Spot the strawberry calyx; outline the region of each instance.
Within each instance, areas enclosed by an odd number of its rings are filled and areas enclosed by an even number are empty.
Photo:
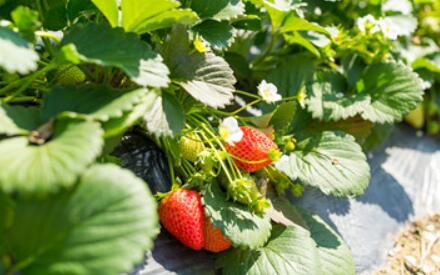
[[[280,157],[281,159],[282,153],[277,146],[273,146],[269,151],[268,154],[268,158],[272,161],[277,161]]]

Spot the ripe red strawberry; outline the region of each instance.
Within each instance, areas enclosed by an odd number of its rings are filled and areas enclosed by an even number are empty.
[[[213,225],[209,218],[205,218],[204,239],[205,237],[204,249],[209,251],[212,252],[217,253],[228,249],[232,246],[230,240],[223,236],[221,230],[213,226]]]
[[[160,204],[159,213],[161,222],[166,229],[177,239],[185,245],[195,250],[202,250],[204,243],[204,213],[200,196],[197,192],[189,190],[180,189],[175,191],[174,191],[167,197],[162,200]]]
[[[259,130],[252,127],[244,126],[239,128],[243,131],[243,138],[238,142],[231,144],[227,144],[226,148],[229,153],[238,158],[247,162],[242,161],[235,159],[237,166],[248,172],[254,172],[267,166],[279,157],[280,153],[278,147],[266,134]],[[248,162],[254,162],[252,163],[246,163]]]

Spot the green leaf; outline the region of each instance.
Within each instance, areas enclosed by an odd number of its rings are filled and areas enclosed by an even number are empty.
[[[174,95],[167,93],[162,94],[163,99],[162,104],[163,109],[169,122],[170,128],[174,136],[176,136],[180,134],[184,126],[185,122],[185,114],[183,110],[183,108],[180,103],[175,97]]]
[[[353,117],[361,112],[369,106],[370,100],[369,96],[366,94],[345,94],[345,92],[348,88],[344,76],[334,71],[320,71],[315,74],[314,79],[307,86],[307,98],[305,101],[307,108],[312,114],[314,118],[326,121],[337,121]]]
[[[401,120],[403,116],[415,108],[418,103],[422,101],[423,93],[422,81],[417,75],[404,65],[396,63],[376,63],[367,67],[360,80],[357,84],[359,92],[365,92],[369,94],[371,98],[371,104],[364,109],[362,116],[365,119],[377,123],[393,123]]]
[[[267,11],[271,19],[272,27],[272,31],[274,32],[280,28],[283,24],[284,20],[293,12],[296,11],[296,8],[290,0],[264,0],[260,1],[256,0],[252,2],[261,2],[261,5],[257,5],[259,6],[263,6]]]
[[[20,37],[20,35],[5,27],[0,27],[0,66],[8,72],[11,73],[15,73],[26,74],[30,72],[34,71],[38,68],[37,61],[39,60],[39,56],[27,41]]]
[[[14,135],[25,134],[32,130],[36,129],[41,123],[40,117],[40,109],[36,107],[11,106],[0,102],[0,135]]]
[[[271,224],[269,216],[265,215],[261,217],[256,215],[249,211],[248,207],[243,205],[226,200],[226,194],[222,191],[217,183],[213,183],[206,187],[202,201],[207,216],[210,217],[212,222],[215,227],[220,228],[223,234],[230,239],[234,247],[239,247],[243,248],[248,247],[252,249],[263,246],[269,238],[271,229]]]
[[[293,180],[299,179],[305,184],[318,188],[324,193],[337,196],[358,195],[362,194],[369,183],[370,177],[370,169],[365,156],[361,148],[355,141],[353,137],[341,132],[332,132],[326,131],[321,133],[316,133],[303,139],[299,139],[296,150],[286,159],[281,159],[276,165],[277,168],[285,173]]]
[[[318,49],[314,46],[313,42],[317,43],[315,38],[313,41],[311,37],[304,37],[304,35],[300,33],[300,31],[307,32],[305,31],[322,33],[328,36],[331,36],[326,29],[322,27],[315,23],[310,22],[290,12],[285,18],[281,26],[280,31],[288,44],[298,44],[304,47],[317,57],[320,57],[320,53]],[[330,41],[327,39],[328,43]]]
[[[304,47],[305,48],[314,55],[319,58],[321,54],[320,53],[318,49],[307,39],[303,37],[300,33],[296,32],[294,33],[288,33],[283,35],[284,38],[286,42],[290,45],[298,44],[299,45]]]
[[[269,198],[272,205],[271,218],[275,223],[281,224],[286,226],[295,225],[299,225],[308,230],[308,228],[301,214],[296,207],[294,207],[290,201],[283,195],[279,195],[275,192],[274,188],[269,188],[267,196]]]
[[[16,192],[30,194],[41,194],[58,191],[59,189],[72,186],[75,182],[77,178],[95,159],[100,154],[103,144],[102,135],[102,131],[98,123],[92,122],[82,122],[62,120],[55,122],[54,130],[51,139],[44,144],[39,146],[32,144],[27,137],[16,137],[4,140],[0,142],[0,165],[2,168],[0,172],[0,188],[7,193]]]
[[[6,233],[6,245],[9,255],[13,255],[16,264],[25,263],[18,269],[20,273],[33,275],[42,274],[52,275],[59,274],[120,274],[131,271],[134,265],[141,262],[144,256],[144,252],[152,247],[153,239],[158,233],[158,221],[156,203],[145,183],[130,172],[110,164],[105,165],[96,165],[87,170],[82,176],[77,187],[69,192],[65,191],[44,200],[29,200],[21,199],[16,202],[14,218]]]
[[[34,11],[27,7],[22,6],[18,6],[11,14],[11,16],[13,20],[15,25],[23,35],[25,37],[28,39],[33,40],[34,38],[34,33],[40,26],[41,28],[41,24],[38,19],[38,12]]]
[[[284,196],[277,196],[272,193],[270,196],[271,201],[274,207],[279,213],[283,214],[289,225],[298,225],[311,232],[311,237],[316,244],[318,254],[320,269],[330,275],[339,275],[344,274],[348,275],[355,274],[355,264],[350,249],[340,236],[317,215],[311,214],[305,210],[294,207]]]
[[[144,117],[145,124],[149,132],[157,136],[176,136],[180,134],[184,126],[185,118],[185,114],[181,105],[172,95],[167,93],[163,93],[162,96],[157,98],[150,112],[146,113]]]
[[[197,12],[201,18],[211,18],[219,21],[224,20],[228,20],[236,18],[241,15],[245,13],[245,7],[244,3],[240,0],[218,0],[214,1],[206,0],[193,0],[191,3],[191,9]]]
[[[319,48],[325,48],[330,45],[332,41],[331,38],[330,38],[324,34],[313,31],[305,31],[300,34],[305,38],[309,40],[313,45]],[[326,51],[326,49],[323,50]]]
[[[392,124],[375,124],[371,131],[371,133],[366,139],[363,145],[364,150],[368,151],[374,149],[384,143],[391,134],[394,129],[394,125]]]
[[[254,250],[234,249],[223,253],[216,262],[217,266],[223,268],[223,274],[246,275],[286,274],[306,275],[317,274],[327,274],[320,269],[318,254],[315,246],[315,242],[311,239],[310,234],[307,230],[297,225],[286,227],[279,225],[273,225],[272,234],[270,239],[265,246]]]
[[[277,67],[270,73],[268,77],[268,81],[271,82],[277,86],[280,93],[284,97],[289,97],[297,95],[297,93],[303,89],[307,81],[312,78],[315,70],[315,65],[313,60],[310,55],[304,54],[298,54],[285,57]],[[292,64],[296,64],[293,67]]]
[[[145,43],[132,33],[125,33],[121,28],[111,29],[109,26],[90,24],[85,26],[77,26],[71,29],[65,36],[63,41],[63,45],[73,44],[75,50],[77,54],[70,57],[70,61],[77,63],[78,59],[84,62],[92,63],[104,66],[112,66],[122,69],[133,81],[142,86],[161,87],[167,87],[169,83],[169,69],[163,64],[161,56],[155,53],[148,44]],[[83,35],[87,32],[87,36]]]
[[[222,50],[230,46],[234,39],[233,29],[231,25],[226,21],[219,22],[212,20],[206,20],[192,29],[203,38],[213,49],[218,50]]]
[[[274,127],[275,131],[278,132],[286,132],[289,128],[294,119],[295,113],[297,106],[296,102],[292,101],[288,101],[290,102],[284,102],[278,105],[278,106],[275,110],[271,119],[270,120],[269,124]]]
[[[87,1],[81,0],[69,0],[67,3],[67,13],[69,21],[72,22],[86,12],[93,10],[94,10],[95,6],[93,2],[90,0],[85,0]]]
[[[105,132],[104,138],[111,138],[122,134],[129,128],[133,126],[143,117],[150,112],[154,105],[154,103],[158,97],[158,94],[154,92],[149,92],[146,96],[142,98],[141,103],[137,105],[131,110],[125,113],[122,117],[109,120],[108,122],[104,122],[102,126]]]
[[[66,27],[67,23],[67,9],[65,0],[45,0],[44,5],[41,5],[42,9],[41,10],[41,15],[43,20],[43,25],[46,29],[53,30],[61,30]]]
[[[419,58],[415,60],[412,64],[412,68],[415,70],[420,69],[425,69],[434,73],[440,74],[440,54],[436,54],[431,58]]]
[[[116,0],[91,0],[95,5],[104,15],[108,20],[109,21],[111,26],[114,27],[118,26],[119,16],[119,12],[118,1]]]
[[[282,33],[288,32],[307,31],[313,31],[325,34],[329,36],[331,36],[330,35],[326,29],[322,27],[315,23],[310,22],[303,18],[293,15],[289,15],[284,21],[280,29],[281,34]]]
[[[342,131],[349,134],[353,136],[359,144],[363,144],[370,135],[374,126],[372,122],[365,120],[361,116],[356,116],[348,119],[331,122],[319,121],[315,120],[308,123],[307,129],[301,129],[301,131],[313,131],[317,132],[328,131]]]
[[[191,25],[198,21],[198,16],[192,11],[188,9],[176,9],[180,6],[180,2],[175,0],[163,0],[159,1],[151,0],[122,0],[122,23],[126,32],[135,32],[140,34],[164,28],[168,28],[176,24]]]
[[[251,78],[252,76],[252,72],[250,68],[249,62],[247,60],[244,56],[237,53],[231,52],[225,52],[224,55],[225,60],[227,61],[233,71],[236,78],[241,79]]]
[[[116,89],[109,86],[102,85],[86,84],[87,85],[67,86],[57,86],[53,88],[51,92],[44,97],[43,110],[42,108],[43,117],[47,120],[63,112],[73,112],[87,115],[94,119],[104,122],[114,118],[119,118],[126,112],[132,110],[135,105],[139,104],[146,94],[153,92],[143,88],[137,89],[131,91]]]
[[[166,63],[171,70],[171,76],[191,95],[196,99],[201,102],[215,108],[224,107],[232,101],[235,89],[234,85],[236,80],[228,63],[222,58],[211,52],[201,53],[196,52],[192,49],[187,32],[182,27],[176,27],[173,31],[163,50],[163,55]]]
[[[342,67],[344,75],[346,76],[349,87],[351,89],[354,87],[361,76],[363,71],[365,67],[365,64],[360,55],[356,54],[353,53],[346,56],[342,59]]]
[[[10,197],[5,194],[1,192],[0,193],[0,254],[3,255],[5,254],[5,239],[6,241],[5,234],[6,228],[10,223],[13,217],[13,202]],[[0,265],[0,274],[4,274],[6,273],[2,273],[2,268]]]
[[[309,229],[311,236],[317,245],[320,266],[326,275],[355,275],[356,273],[354,260],[350,249],[340,236],[317,215],[313,214],[313,215],[305,211],[300,211]]]

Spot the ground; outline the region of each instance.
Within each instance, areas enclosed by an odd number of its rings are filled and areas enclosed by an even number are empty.
[[[375,275],[421,275],[440,275],[440,213],[418,220],[411,222],[400,234],[397,238],[393,249],[389,252],[387,262]]]

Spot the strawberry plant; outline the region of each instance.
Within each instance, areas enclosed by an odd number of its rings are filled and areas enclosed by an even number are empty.
[[[439,60],[440,44],[439,36],[440,30],[439,26],[440,18],[440,3],[437,1],[417,1],[413,12],[418,22],[418,27],[413,36],[402,44],[403,51],[403,55],[407,63],[423,78],[425,87],[427,91],[424,97],[424,101],[417,106],[405,119],[408,123],[417,129],[425,129],[428,134],[436,134],[440,133],[440,99],[439,90],[440,64]]]
[[[425,105],[435,104],[437,81],[436,48],[411,59],[400,49],[415,47],[409,43],[432,45],[436,43],[434,30],[417,25],[416,15],[423,20],[426,9],[412,9],[428,6],[436,19],[439,8],[435,1],[390,1],[196,0],[57,0],[0,0],[0,274],[118,274],[131,271],[142,260],[162,226],[184,245],[196,250],[204,249],[212,253],[222,274],[355,274],[355,265],[349,247],[334,229],[317,216],[290,203],[307,189],[314,188],[330,196],[357,196],[363,194],[370,179],[370,170],[365,153],[383,141],[392,126],[421,104],[427,79],[434,83]]]

